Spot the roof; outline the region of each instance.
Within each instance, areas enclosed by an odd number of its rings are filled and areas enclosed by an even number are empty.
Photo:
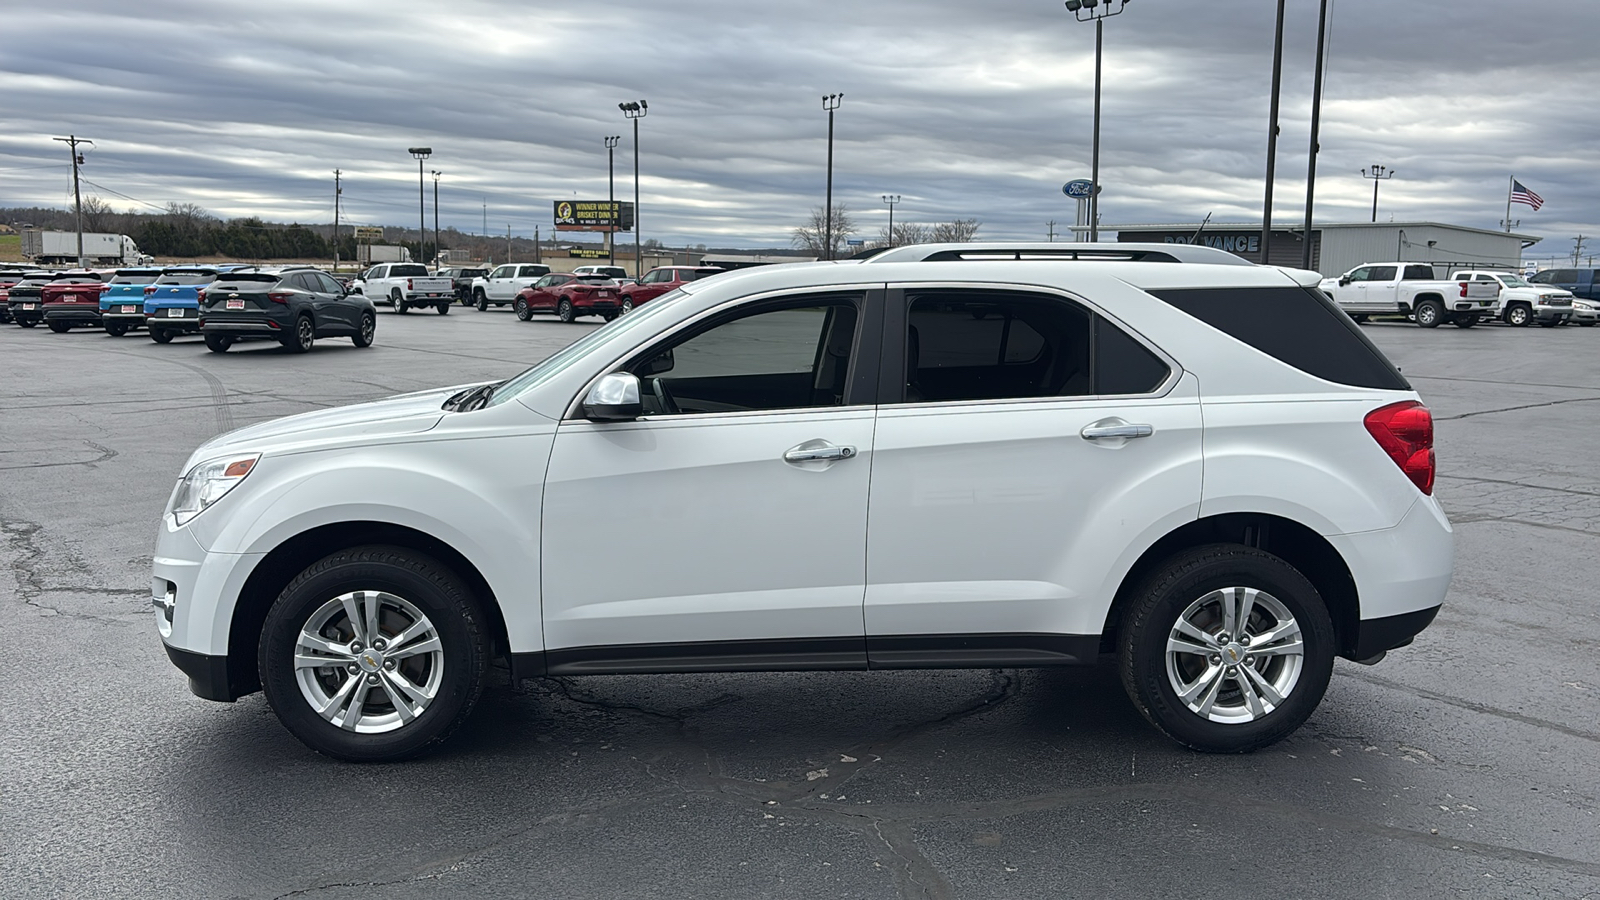
[[[1429,221],[1397,221],[1393,222],[1314,223],[1313,230],[1396,228],[1419,228],[1428,227],[1518,239],[1524,241],[1540,241],[1543,237],[1516,232],[1510,232]],[[1202,223],[1196,222],[1181,223],[1127,224],[1117,225],[1101,224],[1100,232],[1177,231],[1194,231],[1202,228]],[[1203,225],[1204,231],[1261,231],[1262,222],[1225,223],[1212,221]],[[1286,225],[1274,225],[1275,230],[1297,232],[1305,230],[1302,225]],[[1088,229],[1086,225],[1072,227],[1080,229]]]

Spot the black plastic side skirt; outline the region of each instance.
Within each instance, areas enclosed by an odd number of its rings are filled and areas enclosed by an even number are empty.
[[[1099,656],[1100,635],[1014,634],[921,635],[671,643],[564,648],[542,652],[512,653],[510,660],[513,679],[577,675],[712,672],[851,671],[880,669],[1033,667],[1094,664]]]

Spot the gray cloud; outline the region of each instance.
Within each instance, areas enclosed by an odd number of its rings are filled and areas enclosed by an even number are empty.
[[[548,229],[552,199],[605,196],[604,134],[625,135],[616,157],[618,196],[631,196],[632,135],[615,104],[643,96],[651,108],[640,129],[644,234],[673,243],[776,245],[822,196],[826,122],[819,96],[840,90],[834,193],[871,232],[886,218],[879,194],[902,194],[897,219],[979,218],[983,237],[1042,238],[1047,220],[1072,220],[1061,182],[1088,174],[1094,31],[1052,0],[982,6],[945,0],[771,5],[727,2],[569,4],[393,1],[376,14],[370,3],[66,2],[9,13],[0,64],[0,205],[62,204],[69,176],[62,147],[49,139],[72,131],[97,141],[84,174],[99,186],[152,203],[194,202],[220,214],[324,222],[332,218],[332,169],[346,171],[346,220],[405,225],[416,218],[416,166],[405,147],[434,146],[445,224],[480,231],[485,201],[490,231]],[[1503,215],[1506,178],[1513,173],[1548,199],[1543,211],[1512,208],[1524,231],[1548,236],[1533,255],[1566,253],[1571,235],[1600,228],[1597,72],[1591,45],[1600,17],[1594,0],[1556,0],[1530,8],[1480,0],[1335,0],[1318,182],[1319,220],[1352,221],[1367,217],[1371,189],[1358,170],[1379,161],[1399,173],[1381,188],[1380,218],[1433,219],[1493,228]],[[1139,0],[1107,24],[1102,160],[1106,222],[1260,220],[1274,4]],[[1276,221],[1302,217],[1316,3],[1293,0],[1288,13]]]

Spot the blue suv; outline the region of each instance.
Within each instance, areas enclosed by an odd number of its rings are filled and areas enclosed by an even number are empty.
[[[200,334],[199,301],[204,287],[214,282],[219,274],[241,267],[235,266],[168,267],[159,278],[144,288],[144,314],[151,339],[158,343],[168,343],[177,335]]]
[[[102,292],[99,301],[101,319],[107,333],[119,337],[130,331],[144,326],[146,321],[144,310],[145,287],[154,283],[164,272],[163,267],[119,269],[108,283],[107,289]]]

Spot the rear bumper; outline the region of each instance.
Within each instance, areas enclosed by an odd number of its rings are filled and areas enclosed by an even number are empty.
[[[101,315],[98,308],[88,309],[72,307],[48,306],[42,311],[44,320],[50,322],[62,322],[74,325],[92,325],[97,326],[101,324]]]
[[[37,302],[33,301],[23,302],[9,302],[8,307],[11,316],[15,321],[38,322],[43,320],[43,310]],[[23,308],[32,305],[31,309]]]
[[[102,321],[107,324],[116,323],[124,324],[133,327],[144,326],[146,319],[142,311],[133,313],[102,311],[101,316]]]
[[[278,337],[293,326],[292,316],[286,314],[281,321],[273,317],[259,313],[232,314],[209,311],[205,316],[200,330],[207,334],[218,334],[240,336]]]
[[[1435,497],[1420,496],[1399,523],[1392,528],[1326,537],[1347,564],[1359,596],[1359,627],[1353,647],[1346,645],[1347,656],[1363,660],[1408,640],[1430,622],[1447,595],[1452,576],[1454,559],[1454,533]],[[1377,646],[1392,638],[1397,642],[1385,647]]]
[[[1370,660],[1382,653],[1408,644],[1433,621],[1439,611],[1439,605],[1429,608],[1382,618],[1362,620],[1359,624],[1355,650],[1351,657],[1357,660]]]

